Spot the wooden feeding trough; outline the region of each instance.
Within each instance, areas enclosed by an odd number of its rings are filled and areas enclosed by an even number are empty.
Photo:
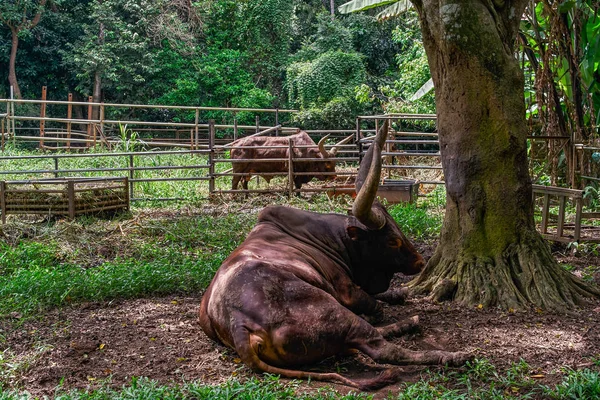
[[[380,184],[377,193],[380,198],[386,199],[389,204],[393,204],[405,202],[410,203],[415,203],[418,197],[419,181],[417,180],[396,180],[384,179],[382,184]],[[342,195],[348,195],[354,198],[356,197],[355,188],[353,184],[351,185],[329,186],[325,186],[326,192],[330,198]]]
[[[74,177],[72,178],[62,178],[20,181],[0,181],[0,205],[2,216],[2,223],[5,223],[7,214],[28,214],[59,215],[66,216],[72,219],[77,215],[98,213],[110,211],[129,210],[129,186],[127,177],[108,177],[90,178]]]
[[[419,180],[400,180],[384,179],[382,184],[379,187],[377,193],[378,196],[387,200],[391,204],[406,202],[407,203],[416,203],[418,196],[419,184],[420,184]]]

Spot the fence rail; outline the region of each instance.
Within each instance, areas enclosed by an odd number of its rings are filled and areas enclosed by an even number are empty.
[[[316,174],[309,172],[294,171],[294,164],[300,161],[296,158],[231,160],[224,155],[240,137],[271,135],[286,136],[297,132],[296,128],[283,126],[279,120],[280,113],[292,113],[296,110],[175,106],[104,103],[47,100],[44,89],[41,100],[16,100],[0,99],[0,105],[6,103],[6,112],[1,119],[2,150],[7,141],[34,143],[42,150],[65,151],[97,150],[98,146],[109,148],[111,152],[91,153],[56,153],[37,156],[16,156],[0,157],[0,164],[20,159],[32,161],[33,168],[13,168],[5,166],[0,169],[0,177],[39,178],[81,175],[100,175],[120,173],[127,175],[132,201],[153,199],[135,196],[142,191],[138,187],[152,182],[179,181],[209,181],[208,195],[219,193],[239,193],[227,187],[227,178],[246,175],[232,171],[234,164],[242,162],[285,163],[286,172],[260,173],[264,177],[287,176],[289,182],[282,187],[268,188],[267,192],[282,192],[290,195],[306,191],[322,191],[330,189],[314,187],[297,190],[292,184],[295,177]],[[439,147],[434,151],[422,150],[431,146],[437,146],[436,133],[423,133],[400,130],[387,142],[383,168],[389,176],[403,172],[408,179],[417,170],[440,170],[439,166],[408,165],[409,161],[397,163],[398,157],[434,157],[439,164]],[[335,172],[318,172],[319,176],[349,178],[356,174],[358,163],[377,129],[382,116],[363,118],[370,127],[361,126],[359,130],[347,129],[306,131],[314,137],[329,134],[337,139],[349,133],[355,136],[355,144],[340,146],[336,160],[341,167]],[[194,115],[193,121],[155,121],[109,118],[109,109],[145,109],[186,110]],[[256,116],[255,125],[239,124],[234,115],[242,112],[269,113],[276,123],[272,126],[261,124],[260,118]],[[110,166],[72,166],[66,160],[80,157],[107,158],[111,157],[119,159]],[[221,111],[233,115],[233,123],[202,122],[199,116],[200,111]],[[172,155],[186,161],[176,165],[147,165],[145,160],[157,155]],[[17,112],[21,105],[40,106],[39,115],[26,115]],[[128,130],[127,126],[134,126],[137,134],[158,133],[161,138],[139,139]],[[66,111],[62,116],[47,115],[46,106],[63,107],[54,110],[54,114]],[[302,162],[314,163],[324,161],[319,158],[302,158]],[[74,107],[87,108],[87,117],[84,112],[74,113]],[[405,117],[410,120],[410,115],[394,115],[396,122]],[[441,180],[425,179],[427,183],[442,184]],[[43,159],[54,161],[52,165],[40,165]],[[290,144],[290,149],[302,149],[307,147]],[[201,156],[202,160],[189,161],[191,156]],[[153,151],[135,151],[142,146]],[[162,197],[156,200],[173,200],[178,198]],[[160,148],[178,148],[179,150],[156,150]],[[432,117],[418,114],[417,119]],[[167,139],[168,134],[176,136]]]

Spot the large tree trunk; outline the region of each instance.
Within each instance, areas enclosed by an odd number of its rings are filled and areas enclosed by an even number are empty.
[[[9,63],[9,72],[8,76],[9,84],[13,86],[14,92],[14,96],[17,100],[22,98],[20,88],[18,84],[16,73],[16,59],[19,41],[18,32],[16,28],[11,27],[11,31],[12,39],[10,56]]]
[[[431,293],[434,299],[451,298],[463,305],[501,306],[506,309],[520,309],[532,305],[548,309],[559,309],[580,304],[585,297],[600,293],[565,271],[555,262],[547,245],[535,229],[533,218],[532,189],[527,165],[525,108],[523,92],[523,77],[514,53],[514,44],[525,1],[483,0],[460,0],[451,4],[435,0],[414,0],[420,16],[424,42],[435,86],[439,138],[447,193],[446,213],[439,246],[425,269],[412,285],[416,293]]]

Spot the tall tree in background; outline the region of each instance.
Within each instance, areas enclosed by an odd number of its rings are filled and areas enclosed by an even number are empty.
[[[19,42],[19,35],[32,29],[40,22],[47,0],[32,0],[10,1],[0,2],[0,21],[10,29],[12,38],[9,65],[9,70],[8,77],[9,83],[14,89],[14,94],[17,99],[22,99],[21,92],[17,79],[16,70],[16,59]]]
[[[586,298],[600,293],[560,267],[553,258],[548,246],[536,231],[533,218],[532,190],[527,165],[525,106],[523,95],[523,76],[515,55],[516,39],[520,22],[527,0],[504,1],[462,0],[450,4],[435,0],[412,0],[420,16],[423,39],[435,87],[439,139],[447,192],[446,212],[439,246],[425,269],[412,285],[417,292],[430,293],[439,300],[447,296],[464,305],[500,306],[506,309],[517,309],[532,305],[548,309],[561,309],[578,305]]]

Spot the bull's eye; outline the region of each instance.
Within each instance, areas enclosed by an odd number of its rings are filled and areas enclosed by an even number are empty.
[[[402,247],[403,244],[402,239],[398,238],[390,238],[388,241],[388,246],[391,248],[397,249]]]

